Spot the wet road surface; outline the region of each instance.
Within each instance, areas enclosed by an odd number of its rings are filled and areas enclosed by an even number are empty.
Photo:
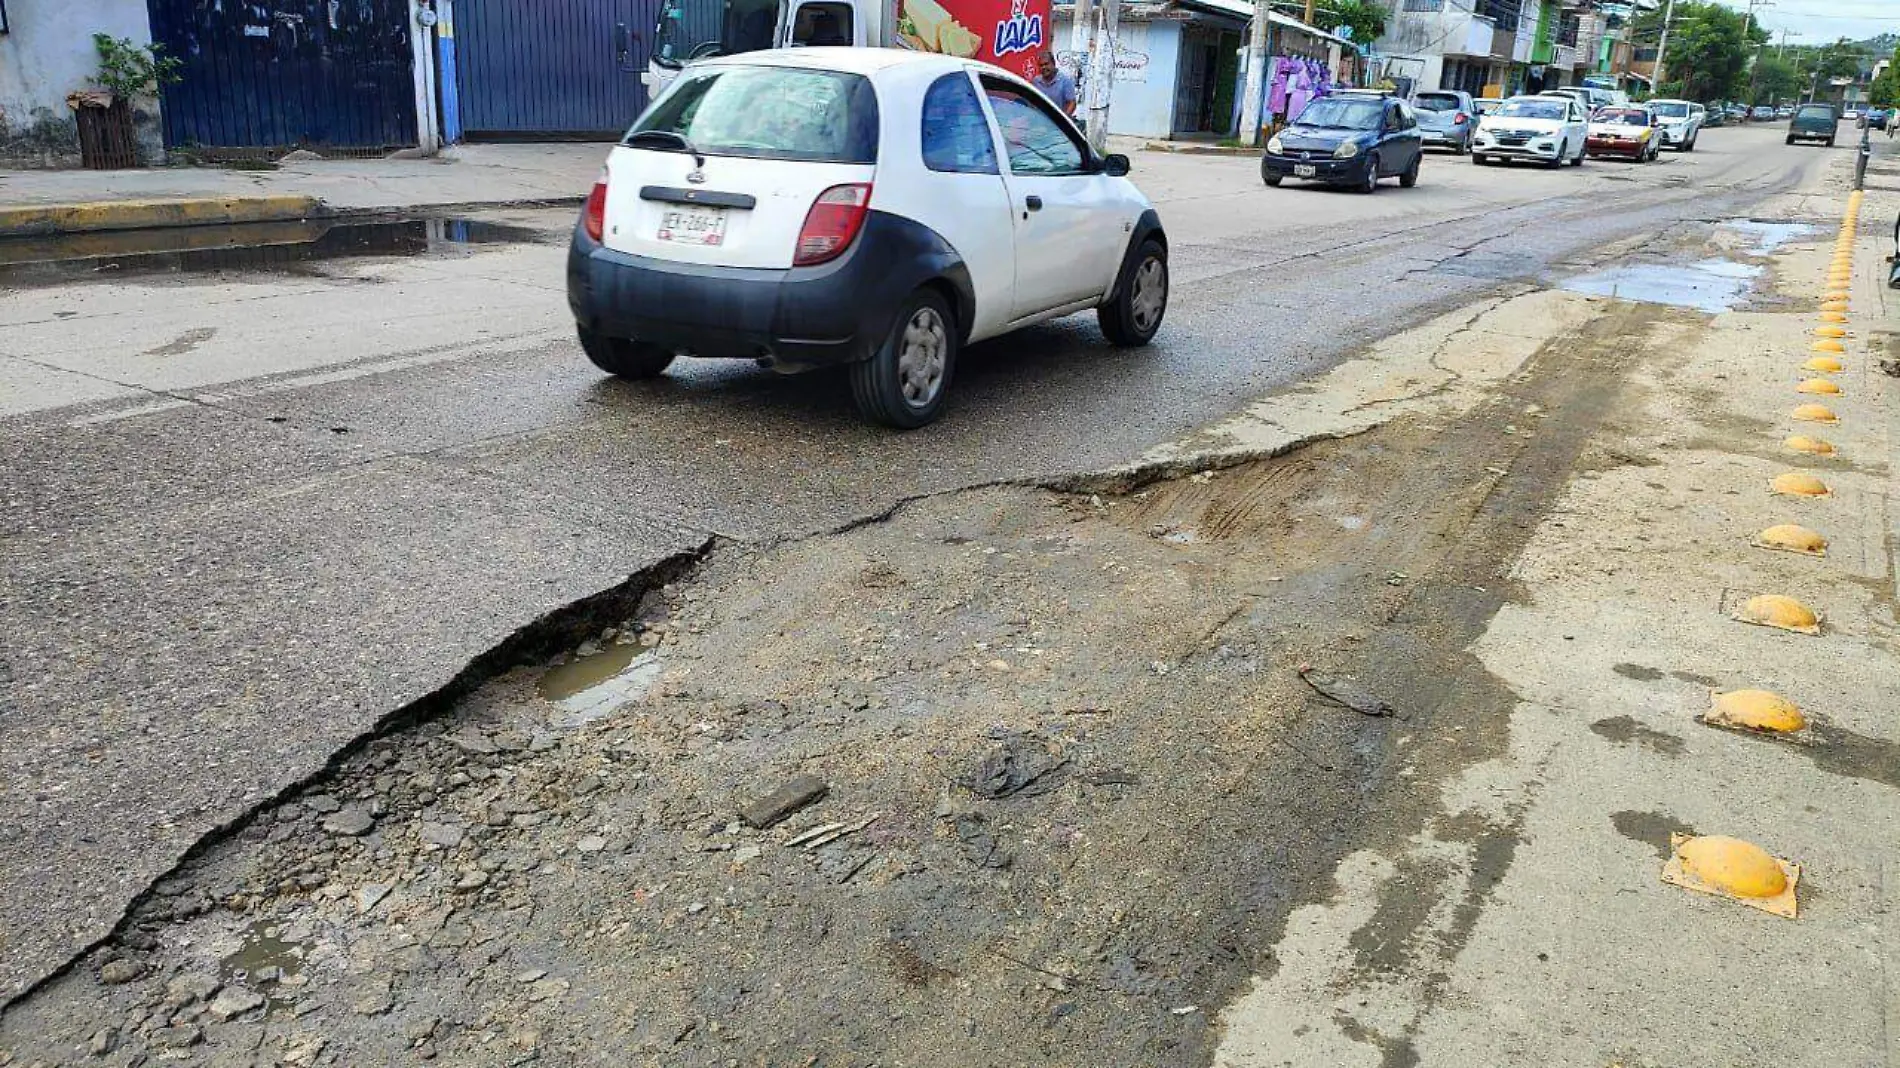
[[[189,261],[144,272],[95,249],[88,267],[9,267],[0,321],[0,441],[6,459],[3,700],[0,750],[0,986],[17,993],[108,932],[128,903],[198,840],[318,769],[363,732],[462,679],[465,668],[528,626],[718,535],[760,541],[843,524],[908,497],[997,480],[1034,478],[1124,463],[1407,324],[1475,297],[1585,267],[1593,249],[1689,220],[1730,217],[1821,163],[1825,151],[1784,149],[1770,130],[1712,131],[1697,153],[1649,167],[1597,162],[1576,173],[1487,168],[1434,156],[1418,189],[1362,197],[1317,189],[1262,189],[1250,160],[1142,156],[1136,170],[1170,228],[1176,289],[1163,335],[1149,352],[1111,351],[1082,316],[967,352],[944,423],[901,437],[857,423],[838,375],[786,379],[747,365],[690,365],[652,384],[606,381],[584,362],[568,333],[559,272],[567,213],[503,213],[473,221],[521,229],[479,247],[423,227],[421,247],[221,265]]]

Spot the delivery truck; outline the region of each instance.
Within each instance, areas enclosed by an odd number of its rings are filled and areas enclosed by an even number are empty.
[[[1034,78],[1038,58],[1052,47],[1051,0],[662,0],[645,82],[656,97],[687,63],[697,59],[774,48],[845,46],[905,48],[975,59],[1000,66],[1026,78]]]

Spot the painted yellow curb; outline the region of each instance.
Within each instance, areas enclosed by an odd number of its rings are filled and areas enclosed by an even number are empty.
[[[0,237],[41,236],[83,232],[252,223],[302,219],[323,211],[320,199],[294,194],[215,198],[138,199],[45,205],[0,205]]]

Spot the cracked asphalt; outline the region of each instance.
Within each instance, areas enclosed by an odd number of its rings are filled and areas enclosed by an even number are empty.
[[[1830,154],[1782,152],[1773,130],[1711,130],[1698,152],[1644,168],[1606,162],[1550,174],[1431,158],[1418,189],[1371,196],[1260,186],[1251,160],[1141,155],[1135,169],[1171,232],[1176,288],[1167,326],[1151,352],[1113,352],[1085,317],[1031,330],[966,353],[949,415],[938,427],[899,437],[857,424],[838,376],[786,379],[743,365],[692,365],[654,384],[611,383],[594,374],[570,339],[560,288],[566,212],[496,212],[477,221],[520,228],[520,239],[468,244],[430,230],[420,251],[146,273],[133,264],[11,270],[0,276],[0,448],[5,476],[0,608],[0,987],[14,997],[110,933],[132,902],[208,835],[316,774],[365,733],[587,629],[572,607],[721,538],[760,544],[845,525],[904,500],[987,483],[1044,479],[1130,464],[1441,311],[1555,276],[1687,220],[1733,217],[1809,176]]]

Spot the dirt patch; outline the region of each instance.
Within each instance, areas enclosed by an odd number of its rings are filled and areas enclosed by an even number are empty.
[[[1004,486],[927,498],[844,532],[758,552],[724,549],[593,643],[651,648],[658,676],[616,709],[573,729],[525,671],[486,685],[442,719],[373,742],[305,793],[260,815],[142,903],[122,937],[0,1019],[0,1046],[30,1060],[89,1046],[120,1062],[180,1048],[235,1062],[388,1063],[414,1055],[456,1064],[1092,1064],[1190,1064],[1208,1059],[1216,1036],[1208,1012],[1273,964],[1270,951],[1292,906],[1325,897],[1338,860],[1368,842],[1388,846],[1420,829],[1432,781],[1498,750],[1513,698],[1465,649],[1514,590],[1509,567],[1618,396],[1625,338],[1656,311],[1621,307],[1540,352],[1503,391],[1455,421],[1404,418],[1350,440],[1107,495]],[[1421,871],[1420,901],[1450,892],[1462,911],[1455,944],[1510,863],[1519,832],[1511,822],[1438,829],[1482,861],[1449,891]],[[766,831],[747,828],[737,811],[802,775],[817,776],[829,792]],[[1415,939],[1422,914],[1392,916],[1364,958],[1376,968],[1459,948]],[[1378,697],[1394,715],[1362,716],[1320,696],[1299,677],[1304,666]],[[297,969],[226,966],[263,933],[296,949]]]

